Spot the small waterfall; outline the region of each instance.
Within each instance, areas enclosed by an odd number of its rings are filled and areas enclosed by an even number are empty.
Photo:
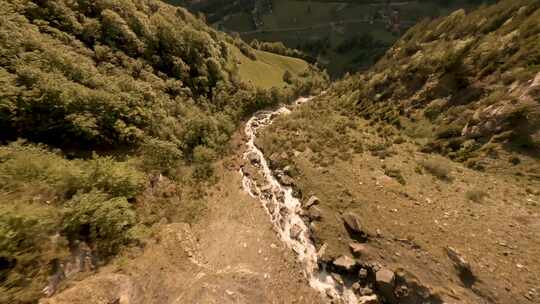
[[[245,132],[248,138],[246,145],[247,149],[243,157],[247,160],[257,160],[255,165],[264,179],[264,185],[259,187],[249,174],[245,174],[244,169],[239,170],[243,177],[243,186],[245,191],[260,201],[268,213],[275,229],[284,243],[296,253],[298,259],[305,267],[304,273],[309,282],[310,286],[330,298],[346,304],[355,304],[359,302],[351,288],[338,282],[324,269],[324,265],[319,263],[319,254],[310,237],[310,230],[299,214],[301,210],[301,202],[293,194],[292,188],[281,184],[271,170],[261,150],[256,147],[255,142],[257,133],[260,129],[270,125],[276,116],[290,113],[289,109],[285,106],[273,111],[258,112],[246,123]],[[312,98],[300,98],[294,103],[297,105],[310,101]]]

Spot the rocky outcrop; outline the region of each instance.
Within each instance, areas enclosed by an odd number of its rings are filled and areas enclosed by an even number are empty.
[[[344,225],[351,237],[352,238],[356,240],[363,241],[363,242],[367,240],[368,236],[368,234],[365,230],[361,223],[360,217],[354,213],[350,212],[344,214],[342,218],[343,219]]]

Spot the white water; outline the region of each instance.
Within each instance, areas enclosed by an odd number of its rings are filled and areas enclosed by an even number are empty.
[[[259,161],[258,168],[266,183],[260,188],[251,177],[240,170],[243,177],[243,188],[253,197],[259,199],[270,216],[274,227],[283,242],[297,254],[297,258],[305,267],[304,273],[311,287],[317,290],[325,296],[342,301],[348,304],[355,304],[359,302],[351,289],[336,282],[329,273],[319,267],[317,251],[309,236],[309,229],[300,216],[301,204],[299,200],[292,195],[292,188],[281,185],[270,169],[262,151],[256,147],[254,142],[258,131],[272,123],[274,117],[291,113],[287,107],[282,107],[275,111],[255,114],[246,124],[245,131],[248,138],[246,145],[247,149],[243,157],[247,160],[250,154],[255,153]],[[295,106],[309,101],[313,98],[301,98],[296,101]],[[295,232],[300,231],[300,235],[296,236],[290,231],[294,228]]]

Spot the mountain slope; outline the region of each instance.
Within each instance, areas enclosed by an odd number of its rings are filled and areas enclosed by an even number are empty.
[[[205,189],[219,178],[213,174],[213,163],[230,152],[229,139],[242,119],[256,110],[292,99],[298,94],[319,89],[328,78],[315,68],[300,60],[254,50],[242,41],[212,29],[184,9],[151,0],[46,1],[4,0],[0,2],[0,216],[0,303],[35,303],[40,296],[54,293],[67,277],[86,276],[130,245],[141,246],[159,223],[171,221],[196,222],[205,211]],[[262,65],[274,74],[252,81],[251,74]],[[166,183],[168,189],[157,191],[155,187]]]
[[[375,66],[365,73],[353,75],[335,83],[322,95],[286,116],[277,118],[259,137],[258,143],[278,175],[293,177],[295,191],[306,203],[313,196],[319,197],[318,205],[304,208],[305,219],[310,225],[312,237],[319,248],[325,248],[324,257],[330,264],[342,255],[356,257],[357,267],[367,269],[367,279],[335,267],[338,275],[357,283],[359,294],[378,293],[390,303],[422,303],[429,296],[448,303],[536,303],[538,299],[539,244],[540,158],[539,132],[540,124],[540,7],[538,1],[506,1],[468,13],[457,11],[447,17],[421,23],[404,35]],[[351,221],[355,223],[356,230],[351,230]],[[375,275],[382,269],[381,278]]]

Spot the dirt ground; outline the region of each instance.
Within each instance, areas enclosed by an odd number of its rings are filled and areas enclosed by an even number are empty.
[[[322,303],[322,297],[308,286],[302,272],[301,266],[296,263],[293,253],[281,243],[271,226],[268,216],[258,201],[250,197],[243,191],[238,166],[240,152],[217,166],[217,173],[220,177],[218,184],[209,189],[207,209],[204,218],[192,226],[181,223],[163,224],[159,232],[144,249],[122,257],[82,281],[70,283],[71,287],[49,299],[43,299],[41,303],[55,304],[102,303],[136,304],[141,303],[177,304],[184,303]],[[242,148],[242,143],[238,137],[235,145]]]
[[[540,183],[538,179],[517,174],[476,171],[437,155],[421,153],[411,141],[389,147],[385,158],[368,151],[353,154],[349,160],[337,160],[323,167],[315,161],[309,149],[289,154],[300,174],[295,178],[306,199],[313,195],[321,199],[318,207],[322,212],[322,220],[312,223],[313,237],[318,245],[328,244],[327,255],[330,260],[342,255],[351,255],[349,244],[353,241],[346,230],[342,219],[343,213],[352,212],[361,219],[362,227],[369,236],[360,260],[382,265],[428,288],[448,303],[540,303]],[[470,273],[463,273],[454,255],[470,266]],[[364,133],[366,140],[376,135]]]

